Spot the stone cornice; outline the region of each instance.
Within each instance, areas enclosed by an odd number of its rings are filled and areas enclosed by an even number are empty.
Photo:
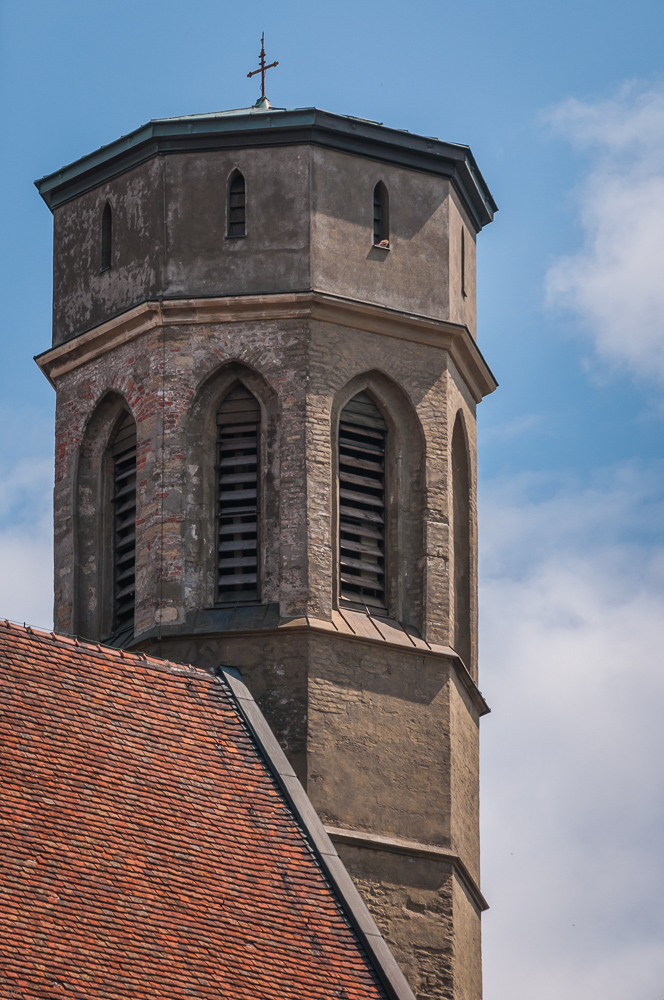
[[[482,894],[478,885],[460,856],[447,848],[398,838],[387,837],[349,829],[326,826],[325,830],[333,843],[406,855],[444,863],[452,867],[480,912],[487,910],[489,906]]]
[[[428,345],[447,351],[477,403],[496,388],[497,383],[468,329],[464,326],[426,316],[391,309],[371,303],[343,298],[316,291],[289,293],[148,301],[37,356],[35,360],[53,386],[59,377],[155,328],[165,326],[271,321],[288,319],[311,320],[334,324]]]

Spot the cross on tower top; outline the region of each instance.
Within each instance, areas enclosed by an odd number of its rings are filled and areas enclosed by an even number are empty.
[[[267,69],[278,66],[278,60],[266,65],[265,60],[264,37],[264,31],[261,37],[260,67],[257,69],[248,73],[246,77],[250,78],[258,73],[261,73],[261,97],[257,105],[267,102],[265,91],[265,73]]]

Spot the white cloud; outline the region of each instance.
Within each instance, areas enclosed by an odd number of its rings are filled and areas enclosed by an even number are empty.
[[[47,421],[29,411],[4,411],[0,412],[0,420],[6,432],[7,452],[16,444],[17,459],[6,454],[0,461],[0,617],[48,628],[52,627],[53,594],[52,517],[52,491],[53,461],[51,453],[52,428]]]
[[[664,381],[664,258],[662,234],[664,230],[664,89],[643,90],[632,85],[625,87],[615,99],[590,102],[569,99],[546,116],[554,131],[590,158],[588,170],[577,191],[579,219],[584,235],[584,245],[578,252],[557,261],[548,272],[546,283],[548,303],[574,311],[592,332],[599,355],[618,367],[623,364],[636,373]]]
[[[542,485],[534,476],[489,487],[483,506],[483,552],[481,684],[495,713],[483,721],[483,886],[493,907],[485,917],[485,999],[588,1000],[660,1000],[664,994],[664,916],[660,901],[664,864],[661,847],[664,824],[664,665],[664,546],[643,541],[645,527],[654,513],[658,469],[640,476],[635,470],[617,470],[590,489],[564,488],[556,497],[536,503],[527,494]]]
[[[53,626],[53,590],[52,521],[48,518],[34,525],[33,532],[0,529],[0,617],[49,629]]]

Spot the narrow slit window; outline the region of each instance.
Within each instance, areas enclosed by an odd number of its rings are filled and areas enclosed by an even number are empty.
[[[461,277],[461,291],[462,297],[467,297],[466,286],[466,259],[465,236],[465,230],[462,226],[461,235],[461,259],[460,263]]]
[[[461,415],[457,415],[452,436],[453,549],[454,567],[454,647],[470,670],[471,642],[471,625],[470,614],[471,602],[470,471],[468,451]]]
[[[389,199],[387,189],[383,182],[379,181],[374,188],[373,205],[373,212],[374,232],[373,241],[375,245],[385,249],[389,249]]]
[[[217,413],[218,522],[217,603],[229,604],[259,601],[258,545],[260,408],[256,399],[241,383],[227,395]]]
[[[227,233],[229,237],[241,237],[246,235],[246,193],[245,180],[241,172],[237,171],[231,176],[228,192],[228,228]]]
[[[342,602],[378,613],[386,613],[385,566],[386,494],[385,489],[385,463],[387,426],[378,408],[366,392],[361,392],[346,405],[340,414],[339,437],[339,591]]]
[[[113,221],[112,216],[112,210],[110,204],[106,202],[102,215],[101,238],[101,271],[109,269],[112,264]]]
[[[127,413],[116,431],[111,448],[113,468],[113,583],[114,595],[113,632],[133,626],[135,606],[135,568],[136,546],[135,536],[136,520],[136,425],[131,415]]]

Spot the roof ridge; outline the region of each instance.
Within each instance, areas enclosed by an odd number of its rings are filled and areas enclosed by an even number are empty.
[[[152,666],[158,669],[165,669],[178,674],[187,673],[209,677],[213,675],[207,670],[189,663],[177,663],[161,658],[149,656],[144,651],[136,652],[81,638],[77,634],[50,631],[5,618],[0,620],[0,629],[18,630],[38,640],[45,642],[49,641],[67,647],[81,648],[90,655],[100,657],[104,660],[123,660]]]

